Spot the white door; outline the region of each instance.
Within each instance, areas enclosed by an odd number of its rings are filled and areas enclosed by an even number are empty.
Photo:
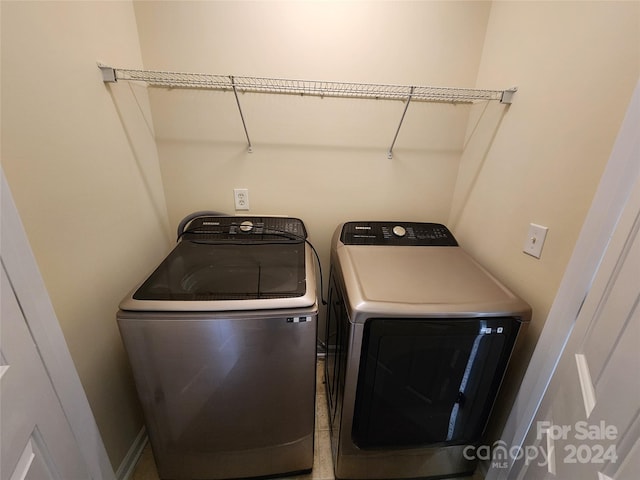
[[[71,430],[32,338],[3,264],[2,268],[0,341],[1,375],[1,469],[0,473],[2,480],[40,479],[65,480],[90,478]]]
[[[552,380],[528,435],[522,455],[526,465],[519,478],[526,480],[537,479],[623,480],[640,478],[640,234],[640,182],[637,182],[606,252],[591,289],[586,298]]]
[[[114,474],[88,403],[23,228],[3,173],[0,168],[1,215],[0,236],[1,283],[0,288],[0,480],[114,480]]]

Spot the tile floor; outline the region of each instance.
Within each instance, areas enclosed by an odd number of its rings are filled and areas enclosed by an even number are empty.
[[[330,441],[325,387],[324,382],[324,362],[321,358],[318,362],[316,377],[317,381],[316,406],[315,447],[313,471],[305,475],[282,477],[283,480],[334,480]],[[159,480],[152,452],[148,443],[136,466],[131,480]],[[483,476],[477,472],[473,477],[465,477],[465,480],[483,480]]]

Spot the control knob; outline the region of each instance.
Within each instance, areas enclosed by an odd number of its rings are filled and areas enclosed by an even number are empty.
[[[404,227],[397,225],[398,226],[394,226],[392,230],[393,234],[397,237],[404,237],[406,234],[406,230]]]
[[[243,221],[240,225],[240,230],[243,232],[247,233],[251,231],[252,230],[254,226],[252,222],[247,220],[248,221]]]

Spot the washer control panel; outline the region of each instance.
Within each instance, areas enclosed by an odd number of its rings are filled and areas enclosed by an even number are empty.
[[[184,231],[183,239],[194,240],[202,239],[210,241],[214,240],[218,241],[249,242],[264,240],[280,241],[300,241],[305,239],[307,235],[303,222],[299,219],[288,217],[265,217],[231,216],[204,216],[195,218]]]
[[[340,238],[344,245],[382,245],[429,246],[459,246],[451,232],[443,224],[416,222],[348,222],[343,225]]]

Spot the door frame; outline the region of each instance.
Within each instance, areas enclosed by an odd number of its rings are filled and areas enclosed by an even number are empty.
[[[539,408],[596,274],[634,186],[640,175],[640,134],[638,128],[640,124],[640,81],[638,81],[603,175],[582,228],[575,247],[518,393],[500,438],[511,448],[524,447],[525,439]],[[514,478],[520,473],[510,460],[508,468],[489,468],[485,480],[493,480],[505,478]]]
[[[0,204],[1,210],[0,221],[0,256],[43,362],[86,464],[92,480],[115,480],[115,475],[85,393],[39,270],[3,171],[0,167]]]

